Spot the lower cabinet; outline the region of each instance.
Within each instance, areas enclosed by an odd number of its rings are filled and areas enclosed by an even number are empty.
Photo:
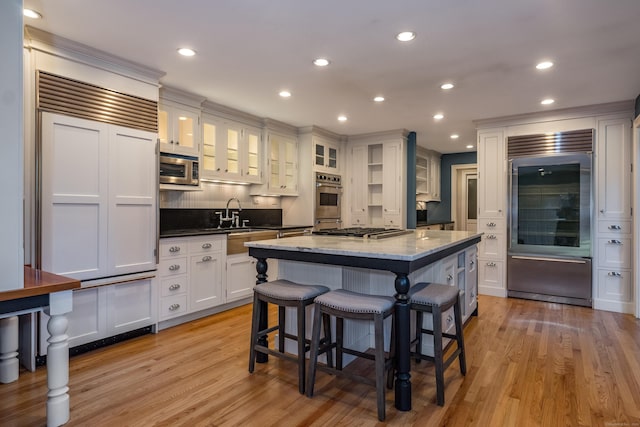
[[[256,260],[245,253],[242,254],[228,255],[226,264],[227,274],[226,298],[227,302],[235,301],[239,299],[250,297],[253,295],[253,291],[256,281]]]
[[[74,347],[155,324],[157,320],[157,298],[155,294],[157,286],[157,278],[153,277],[127,282],[81,289],[73,291],[73,311],[67,315],[68,325],[69,347]],[[41,312],[39,326],[39,355],[45,355],[47,350],[47,340],[49,336],[46,326],[49,318],[45,313]]]

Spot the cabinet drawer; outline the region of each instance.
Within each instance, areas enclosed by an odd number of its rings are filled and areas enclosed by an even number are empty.
[[[187,295],[177,295],[175,296],[161,298],[160,305],[160,319],[164,319],[172,317],[186,313],[187,309]]]
[[[631,240],[630,238],[613,237],[615,238],[602,238],[598,239],[598,266],[602,267],[621,268],[631,268],[631,255],[632,251]]]
[[[175,240],[161,240],[159,247],[160,247],[160,258],[174,257],[181,256],[186,256],[188,246],[187,241],[183,239],[179,240]]]
[[[166,277],[170,276],[183,274],[187,273],[187,257],[182,257],[180,258],[175,258],[171,259],[161,260],[159,266],[159,275],[162,277]]]
[[[503,233],[506,228],[506,223],[504,218],[478,218],[477,223],[477,228],[478,232],[491,233]]]
[[[622,270],[616,271],[612,269],[610,270],[599,269],[597,272],[598,281],[597,290],[598,298],[615,301],[628,302],[632,301],[632,274],[630,270]]]
[[[215,235],[217,236],[209,236],[189,239],[189,253],[192,254],[205,253],[216,252],[220,252],[224,250],[223,246],[226,240],[226,236]]]
[[[161,297],[166,297],[174,295],[178,295],[186,293],[187,289],[187,274],[181,275],[170,278],[161,280]]]
[[[599,220],[598,223],[598,232],[601,233],[613,234],[617,235],[624,234],[632,234],[632,221],[617,220]]]
[[[478,257],[495,259],[498,260],[503,260],[506,253],[506,240],[505,235],[501,233],[486,232],[482,235],[482,239],[478,246],[479,251],[478,253]]]
[[[483,260],[479,259],[477,263],[478,271],[478,284],[479,288],[485,287],[492,288],[504,288],[504,278],[503,280],[504,264],[502,261]]]

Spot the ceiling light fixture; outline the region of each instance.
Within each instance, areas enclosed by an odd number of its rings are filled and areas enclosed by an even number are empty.
[[[433,116],[433,118],[436,120],[440,120],[444,118],[444,115],[442,113],[438,113]]]
[[[42,15],[38,12],[34,10],[25,8],[24,10],[23,8],[23,15],[26,17],[36,19],[41,19],[42,17]]]
[[[291,93],[288,91],[284,90],[279,92],[279,96],[285,98],[291,97]]]
[[[472,149],[473,147],[473,145],[467,145],[466,148],[468,149]]]
[[[446,90],[452,89],[454,86],[454,84],[450,83],[445,83],[441,85],[441,89]]]
[[[341,115],[337,117],[338,121],[344,122],[347,121],[347,117],[345,115]]]
[[[450,138],[453,139],[458,139],[459,137],[459,135],[457,134],[454,134],[450,135]]]
[[[188,48],[179,48],[177,50],[180,55],[188,57],[194,56],[196,53],[196,51],[192,49]]]
[[[548,98],[541,101],[542,106],[543,105],[549,105],[554,103],[555,101],[554,99]]]
[[[396,35],[396,39],[403,42],[411,41],[411,40],[415,39],[416,35],[416,33],[412,31],[403,31],[405,32],[401,32]]]
[[[372,99],[376,102],[382,102],[386,99],[382,96],[377,96]]]
[[[547,69],[552,67],[554,65],[553,62],[549,61],[545,61],[541,62],[536,65],[536,69],[541,70]]]
[[[323,67],[329,65],[330,61],[328,59],[322,58],[318,58],[313,61],[313,64],[319,67]]]

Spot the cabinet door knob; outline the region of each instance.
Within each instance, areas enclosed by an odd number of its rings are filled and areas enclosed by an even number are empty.
[[[450,274],[448,275],[447,276],[447,281],[449,282],[453,280],[453,276]]]
[[[599,212],[603,214],[605,213],[605,209],[601,209]]]
[[[175,141],[175,144],[178,145],[179,145],[179,141]]]
[[[446,320],[447,322],[447,324],[451,324],[453,320],[453,317],[450,315],[448,315]]]

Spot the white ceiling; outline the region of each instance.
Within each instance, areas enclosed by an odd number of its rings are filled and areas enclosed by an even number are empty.
[[[45,19],[35,21],[27,18],[24,23],[167,73],[161,83],[198,94],[217,103],[301,127],[312,125],[346,135],[404,128],[417,133],[418,144],[446,153],[467,151],[466,144],[476,144],[473,120],[633,99],[640,93],[640,0],[224,0],[24,0],[24,5],[41,12]],[[404,30],[417,31],[417,39],[403,44],[395,40],[395,34]],[[187,59],[176,54],[178,47],[192,47],[199,55]],[[320,69],[312,65],[312,59],[322,56],[331,59],[331,66]],[[534,64],[547,58],[556,64],[547,71],[537,71]],[[447,92],[440,89],[441,83],[452,81],[457,87]],[[548,96],[557,100],[550,108],[539,104]],[[387,101],[376,105],[371,98],[381,93]],[[286,100],[277,95],[284,88],[294,95]],[[438,123],[431,116],[441,111],[446,117]],[[337,122],[338,114],[348,115],[348,122]],[[448,138],[453,132],[461,136],[456,142]]]

